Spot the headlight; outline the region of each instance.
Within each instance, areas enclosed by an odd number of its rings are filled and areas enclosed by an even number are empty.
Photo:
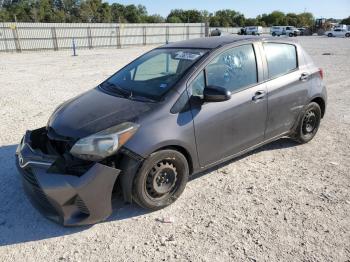
[[[92,161],[99,161],[107,157],[112,155],[134,135],[137,130],[139,126],[138,124],[127,122],[118,125],[104,130],[92,135],[81,139],[76,142],[70,151],[71,154],[81,159]]]

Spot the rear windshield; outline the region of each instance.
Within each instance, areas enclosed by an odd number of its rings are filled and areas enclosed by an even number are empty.
[[[101,84],[101,88],[107,88],[112,91],[130,97],[142,97],[154,100],[158,100],[169,90],[176,84],[190,67],[208,52],[208,50],[200,49],[156,49],[135,60]]]

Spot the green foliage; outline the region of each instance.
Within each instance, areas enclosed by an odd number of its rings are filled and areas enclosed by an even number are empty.
[[[217,11],[213,14],[206,11],[176,9],[172,10],[166,18],[156,14],[149,16],[146,7],[141,5],[124,5],[117,3],[110,4],[101,0],[0,0],[0,22],[10,22],[14,21],[23,22],[80,22],[107,23],[111,22],[120,23],[159,23],[163,22],[174,23],[202,23],[207,22],[213,27],[227,27],[250,26],[256,25],[263,26],[283,25],[302,26],[310,27],[314,25],[314,18],[312,14],[307,12],[298,14],[292,13],[285,13],[278,11],[274,11],[269,14],[264,14],[260,15],[255,18],[245,18],[243,14],[234,10],[226,9]],[[341,20],[343,24],[350,24],[350,17]]]
[[[243,26],[245,20],[244,15],[234,10],[224,9],[226,10],[220,10],[216,12],[214,16],[217,17],[215,20],[217,24],[217,20],[219,22],[220,26],[227,27],[232,27]]]
[[[350,25],[350,15],[349,17],[342,20],[341,23],[342,24]]]
[[[181,23],[193,23],[204,22],[204,20],[203,16],[201,12],[197,10],[190,10],[174,9],[176,10],[171,10],[171,11],[166,20],[171,23],[174,21]]]

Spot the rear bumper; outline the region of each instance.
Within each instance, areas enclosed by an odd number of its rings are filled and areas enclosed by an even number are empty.
[[[33,148],[33,140],[38,136],[32,136],[32,131],[27,131],[16,151],[16,159],[17,167],[20,172],[24,189],[32,203],[44,216],[56,222],[65,226],[73,226],[93,224],[104,220],[109,217],[112,212],[112,206],[111,201],[113,188],[116,180],[120,172],[120,170],[98,163],[94,163],[85,173],[79,176],[68,174],[57,173],[53,167],[60,156],[45,154],[39,149]]]

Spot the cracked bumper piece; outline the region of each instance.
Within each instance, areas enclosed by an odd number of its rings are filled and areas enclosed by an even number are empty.
[[[57,161],[58,156],[45,154],[39,149],[33,149],[31,132],[27,131],[16,151],[16,159],[18,170],[20,171],[24,189],[32,203],[43,215],[52,220],[65,226],[73,226],[93,224],[104,220],[109,217],[112,212],[112,206],[111,201],[113,188],[116,180],[120,172],[120,170],[99,163],[95,163],[81,176],[51,172],[52,165]]]

